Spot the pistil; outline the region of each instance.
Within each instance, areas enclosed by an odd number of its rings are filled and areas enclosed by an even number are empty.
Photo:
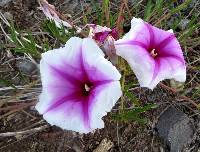
[[[153,49],[152,49],[150,53],[153,58],[154,58],[158,55],[155,51],[157,50]]]
[[[88,92],[90,91],[90,87],[86,84],[85,84],[84,88],[85,86],[85,91]]]

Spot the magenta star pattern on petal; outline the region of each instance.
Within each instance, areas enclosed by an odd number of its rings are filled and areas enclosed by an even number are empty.
[[[94,41],[90,38],[81,39],[81,38],[74,37],[67,41],[65,47],[48,51],[42,54],[42,58],[40,64],[40,69],[43,89],[36,107],[40,114],[43,114],[44,119],[52,125],[58,126],[64,129],[76,131],[82,133],[87,133],[99,128],[103,128],[104,124],[102,117],[106,115],[106,113],[110,111],[122,94],[119,80],[121,76],[117,70],[109,61],[104,58],[104,54]]]
[[[133,18],[131,22],[131,30],[121,39],[115,42],[116,53],[120,56],[124,58],[130,65],[135,74],[139,82],[142,87],[147,87],[152,89],[161,81],[165,79],[174,79],[181,82],[184,82],[186,78],[186,68],[184,59],[182,51],[179,43],[172,31],[165,31],[155,27],[147,23],[140,19]]]

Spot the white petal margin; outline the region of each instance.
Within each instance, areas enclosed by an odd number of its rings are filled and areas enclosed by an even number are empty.
[[[57,107],[53,110],[48,111],[47,113],[43,114],[43,118],[49,123],[52,125],[58,126],[62,128],[63,129],[75,131],[81,133],[87,133],[91,131],[90,129],[84,126],[84,122],[82,118],[83,113],[82,110],[82,102],[80,102],[68,101]]]
[[[123,38],[116,41],[116,44],[118,44],[129,41],[134,40],[138,40],[139,38],[139,42],[141,41],[145,44],[147,45],[149,43],[149,39],[150,37],[148,31],[147,33],[147,28],[144,23],[145,23],[142,19],[138,18],[134,18],[133,16],[133,19],[131,21],[131,27],[130,31],[123,36]],[[144,34],[145,36],[145,37],[143,36]]]
[[[155,79],[152,80],[146,87],[147,87],[153,90],[159,82],[160,82],[166,79],[175,79],[177,81],[181,82],[185,82],[186,78],[186,67],[180,62],[175,59],[171,58],[162,58],[160,62],[160,66],[158,74]]]
[[[114,81],[100,86],[96,88],[95,88],[94,92],[99,92],[96,97],[95,96],[92,102],[89,110],[91,113],[91,118],[90,116],[91,125],[90,123],[91,130],[93,130],[97,128],[102,128],[104,127],[104,123],[102,119],[102,117],[106,115],[108,111],[109,113],[113,107],[116,103],[119,98],[120,98],[122,94],[120,82],[118,81]]]

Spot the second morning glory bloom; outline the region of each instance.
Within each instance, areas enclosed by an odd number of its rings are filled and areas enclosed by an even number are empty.
[[[116,29],[116,28],[111,29],[105,26],[104,27],[99,25],[93,24],[88,24],[89,28],[90,28],[89,37],[93,38],[95,40],[100,43],[104,43],[106,40],[108,36],[112,36],[114,40],[118,39],[118,33]]]
[[[39,101],[36,106],[36,109],[43,115],[44,119],[52,125],[58,126],[64,129],[76,131],[82,133],[87,133],[99,128],[103,128],[104,124],[102,117],[106,115],[110,111],[122,94],[119,80],[121,76],[117,69],[106,59],[104,58],[104,54],[94,41],[93,39],[89,38],[82,39],[76,37],[72,37],[67,42],[65,46],[61,48],[48,51],[42,54],[42,58],[40,64],[40,68],[42,84],[42,92],[40,96]]]
[[[165,79],[174,79],[177,81],[184,82],[186,79],[186,68],[182,50],[178,41],[172,31],[165,31],[155,27],[145,22],[141,19],[133,18],[131,22],[131,28],[129,32],[121,39],[115,42],[116,53],[120,56],[124,58],[129,63],[137,78],[140,84],[140,86],[145,87],[152,89],[161,81]]]
[[[117,58],[116,51],[114,45],[114,41],[118,39],[118,33],[116,29],[116,28],[111,29],[105,26],[104,27],[99,25],[93,24],[88,24],[89,28],[90,26],[90,31],[88,37],[94,39],[99,46],[102,46],[102,48],[105,53],[108,57],[108,58],[115,66],[117,63]]]

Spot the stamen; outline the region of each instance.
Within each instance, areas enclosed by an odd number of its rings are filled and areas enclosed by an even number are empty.
[[[151,53],[150,51],[151,56],[155,58],[158,54],[155,52],[157,50],[153,49],[152,49]]]
[[[87,84],[85,84],[85,89],[88,93],[90,90],[90,86],[89,88]]]

